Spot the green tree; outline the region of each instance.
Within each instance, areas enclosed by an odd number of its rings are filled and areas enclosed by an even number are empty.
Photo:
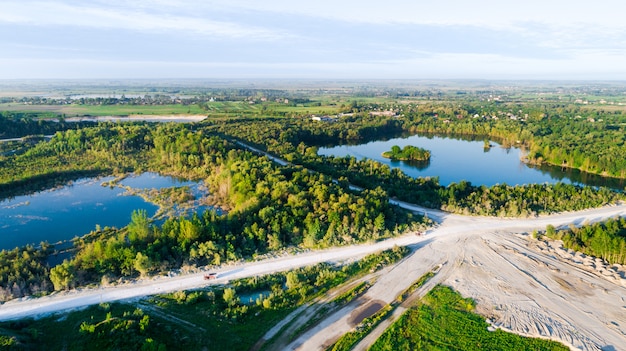
[[[300,277],[296,271],[290,271],[286,276],[286,286],[289,290],[293,290],[298,289],[301,285]]]
[[[239,303],[239,298],[236,293],[236,290],[232,288],[226,288],[223,293],[223,298],[226,303],[229,307],[233,307]]]
[[[142,209],[133,211],[131,215],[131,221],[127,227],[128,231],[128,237],[130,242],[132,243],[145,240],[149,236],[150,230],[150,223],[149,219],[147,215],[147,211]]]
[[[68,289],[73,286],[75,282],[74,269],[70,262],[65,260],[60,264],[51,269],[50,274],[50,280],[52,281],[55,290],[59,290]]]
[[[148,256],[145,255],[140,252],[139,251],[136,255],[134,263],[134,267],[141,275],[142,276],[146,276],[152,268],[152,264]]]

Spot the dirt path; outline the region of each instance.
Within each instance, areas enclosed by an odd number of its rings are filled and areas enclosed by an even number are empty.
[[[442,270],[426,284],[446,283],[452,286],[465,296],[474,298],[478,303],[479,312],[492,317],[494,325],[528,335],[539,335],[558,339],[584,350],[619,348],[626,344],[626,289],[609,269],[595,262],[592,270],[588,258],[581,258],[581,263],[563,259],[556,251],[528,247],[526,239],[512,234],[544,229],[549,224],[559,226],[592,222],[615,216],[626,216],[626,204],[591,210],[525,219],[505,219],[439,214],[443,224],[421,236],[409,235],[371,244],[338,248],[235,265],[225,266],[218,270],[219,277],[208,284],[221,284],[230,280],[292,269],[321,262],[353,259],[397,245],[411,245],[416,252],[380,277],[367,293],[332,315],[289,345],[288,349],[316,350],[328,345],[352,328],[348,318],[354,311],[368,308],[366,302],[379,300],[387,304],[412,283],[435,266],[443,264]],[[47,314],[94,304],[200,287],[207,284],[201,273],[169,277],[161,277],[107,288],[87,289],[55,294],[40,298],[14,300],[0,306],[0,321]]]
[[[161,308],[153,304],[144,301],[140,301],[136,304],[142,309],[149,312],[149,314],[160,318],[167,321],[173,322],[189,330],[194,331],[198,331],[206,332],[206,329],[200,327],[195,324],[177,317],[173,315],[171,311],[165,311]]]
[[[69,117],[64,120],[67,122],[113,122],[136,121],[159,122],[176,122],[180,123],[185,122],[195,122],[202,121],[208,117],[205,115],[190,115],[180,114],[178,115],[140,115],[118,116],[93,116],[73,117]]]
[[[449,216],[441,226],[428,235],[430,239],[422,245],[406,260],[400,263],[383,278],[379,279],[358,302],[332,315],[313,330],[301,336],[288,346],[287,350],[323,350],[354,327],[349,317],[368,308],[368,301],[380,300],[388,303],[413,282],[438,264],[443,265],[439,272],[420,290],[422,295],[437,283],[450,285],[465,296],[475,298],[479,314],[489,316],[495,326],[525,335],[555,339],[582,350],[619,350],[626,344],[626,289],[615,275],[602,274],[602,268],[592,271],[588,266],[561,258],[555,250],[541,249],[545,245],[518,233],[544,228],[548,224],[560,226],[570,223],[603,220],[603,214],[624,216],[623,207],[615,207],[610,210],[595,210],[542,217],[530,220],[495,220],[490,218]],[[377,338],[373,335],[356,346],[360,351],[368,348]],[[381,327],[373,331],[379,335],[385,330]]]
[[[298,333],[307,332],[301,328],[314,328],[319,322],[324,320],[331,314],[344,307],[343,305],[330,304],[336,297],[363,282],[371,283],[376,281],[380,276],[385,274],[388,270],[394,268],[393,267],[386,267],[381,270],[350,281],[329,291],[326,295],[309,304],[302,306],[290,314],[264,335],[255,346],[253,350],[259,349],[266,341],[276,337],[270,344],[264,346],[267,351],[277,350],[283,351],[296,335]],[[282,330],[288,324],[290,325]]]

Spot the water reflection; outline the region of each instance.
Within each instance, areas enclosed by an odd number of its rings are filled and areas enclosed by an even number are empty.
[[[545,165],[539,166],[528,165],[522,162],[523,151],[518,148],[512,147],[502,147],[498,141],[490,140],[491,148],[485,148],[484,137],[478,136],[440,136],[429,134],[422,135],[404,136],[354,145],[343,145],[331,147],[320,147],[318,153],[322,155],[342,157],[347,156],[372,159],[395,168],[399,168],[405,173],[413,177],[439,177],[441,185],[446,185],[463,180],[469,181],[474,185],[484,185],[489,186],[505,183],[511,185],[551,183],[560,182],[594,186],[603,186],[622,191],[626,185],[626,181],[622,179],[607,178],[571,169]],[[383,152],[390,150],[393,145],[404,146],[411,145],[423,148],[431,151],[431,158],[428,164],[416,164],[400,161],[391,161],[381,156]]]
[[[389,164],[393,167],[399,167],[404,164],[405,165],[416,169],[422,171],[427,169],[430,165],[430,160],[419,161],[413,160],[404,161],[390,160]]]
[[[126,189],[116,186],[102,186],[101,184],[112,181],[113,177],[80,179],[62,187],[0,201],[0,249],[10,249],[28,244],[37,244],[43,241],[53,243],[84,235],[95,229],[96,225],[122,228],[129,223],[133,210],[145,209],[150,217],[158,211],[158,205],[147,202],[139,196],[124,196]],[[203,191],[198,183],[163,176],[153,173],[144,174],[125,178],[119,184],[135,188],[159,188],[189,186],[194,196],[199,197]],[[189,210],[208,209],[195,203],[198,207],[175,209],[179,213]]]

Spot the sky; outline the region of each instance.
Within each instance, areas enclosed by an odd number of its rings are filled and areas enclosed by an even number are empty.
[[[134,0],[130,1],[112,0],[0,0],[0,79],[153,79],[164,78],[253,79],[275,78],[298,79],[510,79],[563,80],[626,80],[626,3],[621,0],[528,0],[522,1],[468,0],[289,0]]]

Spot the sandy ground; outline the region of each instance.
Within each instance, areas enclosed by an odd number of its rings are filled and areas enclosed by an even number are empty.
[[[609,217],[626,215],[626,206],[613,207],[528,219],[506,220],[448,215],[440,226],[413,244],[415,252],[380,279],[366,293],[301,336],[288,346],[288,350],[323,350],[347,332],[352,330],[358,322],[353,316],[373,315],[372,305],[389,304],[405,289],[424,274],[441,265],[439,272],[416,293],[421,296],[438,283],[452,286],[464,296],[477,300],[477,312],[489,317],[494,326],[524,335],[551,338],[562,342],[575,349],[590,350],[624,350],[626,346],[625,280],[626,270],[622,267],[608,267],[593,259],[559,248],[558,243],[547,244],[516,233],[527,233],[535,229],[544,229],[547,224],[558,226],[596,221]],[[369,337],[356,346],[355,350],[366,350],[386,328],[387,323],[374,330]],[[392,315],[394,319],[400,316],[402,308]]]
[[[131,115],[127,116],[104,116],[82,117],[69,117],[64,120],[68,122],[80,122],[84,121],[93,122],[112,122],[135,121],[160,122],[196,122],[204,120],[208,116],[204,115]]]
[[[489,317],[495,326],[526,335],[549,337],[562,341],[578,349],[589,350],[620,350],[626,345],[626,290],[624,281],[626,270],[620,266],[608,266],[596,260],[561,249],[557,243],[549,245],[515,233],[528,233],[535,229],[544,229],[549,224],[557,226],[597,221],[614,216],[626,216],[626,204],[591,210],[525,219],[502,219],[445,214],[437,211],[430,211],[429,216],[441,219],[442,223],[422,236],[409,235],[377,243],[311,252],[222,267],[216,280],[205,281],[202,273],[157,278],[111,287],[84,289],[37,298],[14,300],[0,306],[0,320],[5,320],[44,315],[98,303],[142,297],[153,294],[201,287],[210,284],[222,284],[231,279],[253,276],[328,261],[341,261],[358,257],[397,245],[412,245],[414,253],[381,276],[365,294],[330,316],[289,345],[288,349],[313,350],[322,349],[353,328],[361,319],[392,300],[422,275],[441,264],[441,270],[420,291],[424,292],[439,282],[450,285],[465,296],[474,298],[478,305],[478,312]],[[403,203],[402,207],[413,207]]]

